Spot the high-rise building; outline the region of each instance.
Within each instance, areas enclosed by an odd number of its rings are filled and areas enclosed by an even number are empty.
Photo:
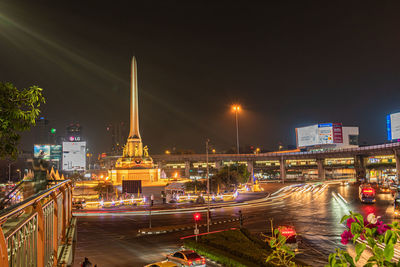
[[[44,117],[40,117],[36,122],[36,124],[33,130],[34,132],[34,143],[37,144],[48,144],[50,141],[50,131],[49,120],[45,119]]]
[[[66,141],[71,141],[69,142],[77,141],[81,141],[83,140],[82,135],[82,128],[80,124],[76,123],[71,123],[66,129]]]
[[[122,154],[125,141],[127,134],[127,128],[125,123],[123,122],[119,122],[121,123],[112,123],[107,125],[106,129],[108,134],[111,138],[111,145],[110,149],[112,154],[115,155],[120,155]]]

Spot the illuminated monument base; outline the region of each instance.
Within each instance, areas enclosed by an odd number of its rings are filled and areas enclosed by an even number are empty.
[[[150,185],[154,185],[160,183],[160,169],[155,166],[152,159],[148,154],[148,150],[147,146],[143,147],[141,140],[137,138],[129,138],[127,144],[124,149],[123,156],[116,161],[115,168],[109,171],[109,176],[114,185],[118,185],[122,184],[122,181],[135,180],[141,180],[143,186]]]
[[[118,185],[122,184],[122,181],[131,180],[141,180],[143,186],[152,185],[157,184],[159,181],[160,173],[160,169],[156,168],[152,168],[154,169],[119,169],[111,170],[110,172],[110,176],[112,180],[114,185]]]

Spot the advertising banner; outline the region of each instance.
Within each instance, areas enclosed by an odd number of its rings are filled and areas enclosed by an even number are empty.
[[[388,140],[396,140],[400,139],[400,113],[392,113],[394,114],[387,115],[387,128]]]
[[[63,170],[68,171],[85,171],[86,169],[86,142],[63,142],[63,161],[62,166],[63,164]]]
[[[322,123],[304,127],[296,128],[297,147],[303,147],[319,145],[339,143],[343,143],[343,132],[341,123]]]
[[[340,123],[333,123],[332,125],[333,139],[333,143],[343,143],[343,135],[342,124]]]
[[[34,158],[38,158],[48,160],[50,159],[50,145],[34,145]]]
[[[315,125],[308,126],[306,127],[296,128],[297,146],[299,147],[303,147],[310,146],[318,144],[318,126],[317,124]]]
[[[319,141],[318,144],[332,144],[333,142],[333,138],[332,123],[324,123],[322,124],[318,124],[318,137]]]

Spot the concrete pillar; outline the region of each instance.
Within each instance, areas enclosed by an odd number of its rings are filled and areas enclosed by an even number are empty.
[[[191,162],[189,161],[185,161],[185,177],[188,178],[190,177],[190,170]]]
[[[318,178],[322,180],[325,180],[326,179],[325,172],[324,163],[324,159],[317,159],[316,162],[317,160],[318,174]]]
[[[286,160],[282,157],[281,156],[279,163],[280,161],[280,177],[282,181],[283,183],[286,178]]]
[[[249,171],[250,175],[250,182],[253,183],[254,183],[253,176],[254,178],[254,161],[247,161],[247,170]]]
[[[395,154],[396,166],[397,182],[400,183],[400,151],[396,150],[394,152]]]
[[[354,159],[354,166],[356,173],[356,180],[358,183],[361,179],[362,180],[366,181],[366,172],[365,161],[365,157],[361,155],[356,155]]]

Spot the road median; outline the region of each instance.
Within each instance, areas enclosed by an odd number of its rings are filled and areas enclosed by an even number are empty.
[[[138,236],[147,235],[154,235],[163,234],[171,232],[182,231],[190,229],[194,229],[194,224],[183,224],[181,225],[176,225],[164,226],[148,228],[143,228],[138,230]],[[235,222],[239,221],[239,218],[233,218],[229,219],[215,221],[211,221],[210,225],[214,225],[228,223]],[[208,225],[205,223],[201,224],[198,224],[198,227],[205,227]]]

